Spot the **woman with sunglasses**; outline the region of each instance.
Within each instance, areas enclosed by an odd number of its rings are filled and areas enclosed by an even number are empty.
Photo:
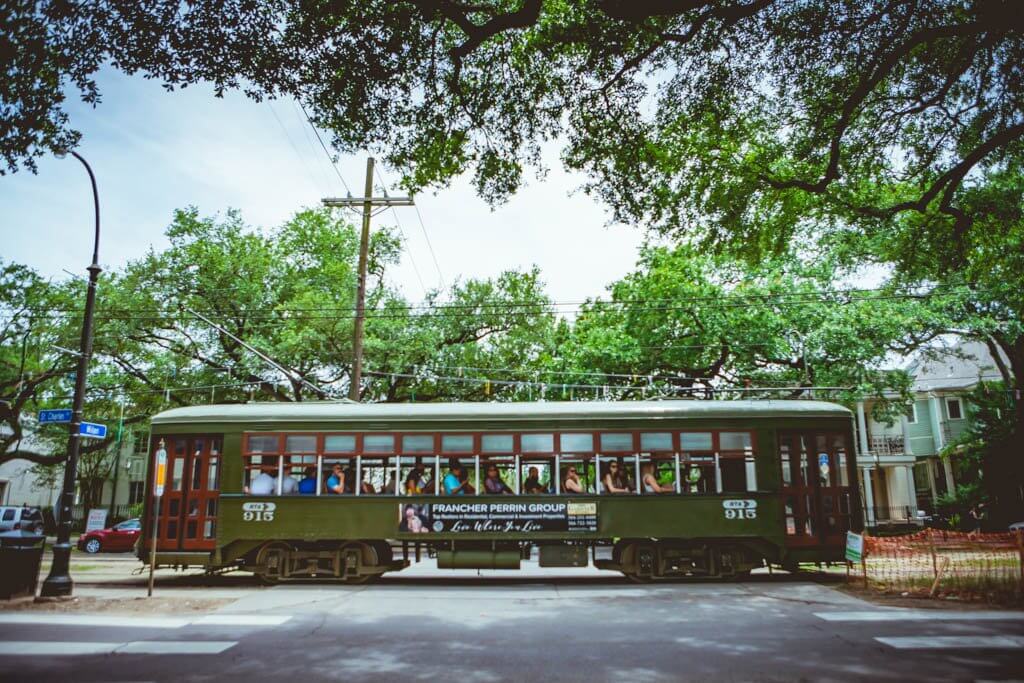
[[[622,463],[613,461],[607,465],[605,472],[602,478],[603,492],[611,494],[623,494],[632,492],[628,487],[628,483],[624,475]]]
[[[512,495],[513,491],[507,486],[501,478],[495,465],[491,464],[486,467],[486,476],[484,482],[484,489],[487,494],[500,495]]]
[[[565,493],[571,493],[579,494],[584,493],[584,489],[576,468],[575,466],[569,466],[562,481],[562,491]]]

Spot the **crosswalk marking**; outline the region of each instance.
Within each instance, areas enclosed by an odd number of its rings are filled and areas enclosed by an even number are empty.
[[[49,641],[45,642],[25,641],[0,641],[0,655],[35,656],[59,656],[105,654],[113,652],[122,643],[96,642],[85,642]]]
[[[0,641],[0,656],[81,656],[107,654],[218,654],[227,650],[236,645],[238,641],[142,641],[120,642],[14,641]]]
[[[116,649],[114,654],[218,654],[234,646],[237,641],[137,641],[127,643]]]
[[[1024,612],[1000,611],[962,611],[940,610],[904,609],[882,609],[873,611],[818,612],[814,613],[816,617],[829,621],[873,622],[896,621],[915,621],[948,620],[965,621],[998,620],[1024,620]]]
[[[189,620],[179,618],[163,617],[159,618],[107,615],[79,614],[30,613],[0,613],[0,624],[33,624],[83,626],[93,626],[176,629],[188,625]]]
[[[1024,636],[1002,635],[980,636],[965,635],[961,636],[924,636],[902,637],[877,637],[874,639],[893,648],[902,649],[1015,649],[1024,648]]]
[[[210,614],[191,621],[192,625],[221,625],[244,626],[275,626],[280,625],[290,620],[292,616],[282,615],[261,615],[231,614]]]
[[[165,618],[84,614],[29,613],[0,613],[0,624],[86,626],[135,628],[176,629],[190,625],[225,626],[276,626],[289,621],[292,617],[288,615],[213,614],[200,616],[193,619],[166,617]]]

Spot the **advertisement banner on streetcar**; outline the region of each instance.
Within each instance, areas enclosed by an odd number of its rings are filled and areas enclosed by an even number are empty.
[[[400,504],[399,509],[399,531],[406,533],[467,533],[580,532],[597,532],[597,502],[500,502],[489,502],[460,502],[421,504]]]

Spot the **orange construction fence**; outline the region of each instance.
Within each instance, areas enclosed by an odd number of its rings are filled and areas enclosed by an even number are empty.
[[[850,579],[878,589],[931,595],[956,594],[966,597],[1013,594],[1018,597],[1024,595],[1024,532],[990,533],[969,533],[927,529],[919,532],[905,535],[884,537],[865,536],[862,562],[850,565]]]

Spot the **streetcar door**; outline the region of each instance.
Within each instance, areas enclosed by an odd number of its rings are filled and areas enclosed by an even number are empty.
[[[166,441],[167,463],[164,492],[160,500],[157,534],[157,549],[170,551],[179,550],[181,515],[184,493],[184,481],[188,457],[189,439],[181,437],[168,437]]]
[[[185,485],[185,504],[183,508],[182,537],[182,550],[213,550],[215,543],[219,489],[220,439],[215,437],[197,437],[191,440],[190,455],[187,465],[188,475]]]
[[[779,451],[786,544],[790,547],[842,546],[845,542],[845,535],[851,524],[851,495],[845,434],[810,432],[786,432],[779,435]]]
[[[157,530],[157,549],[163,551],[192,550],[209,550],[214,548],[215,544],[219,490],[220,438],[209,436],[191,437],[166,437],[166,447],[168,459],[164,494],[160,500],[159,519]]]

